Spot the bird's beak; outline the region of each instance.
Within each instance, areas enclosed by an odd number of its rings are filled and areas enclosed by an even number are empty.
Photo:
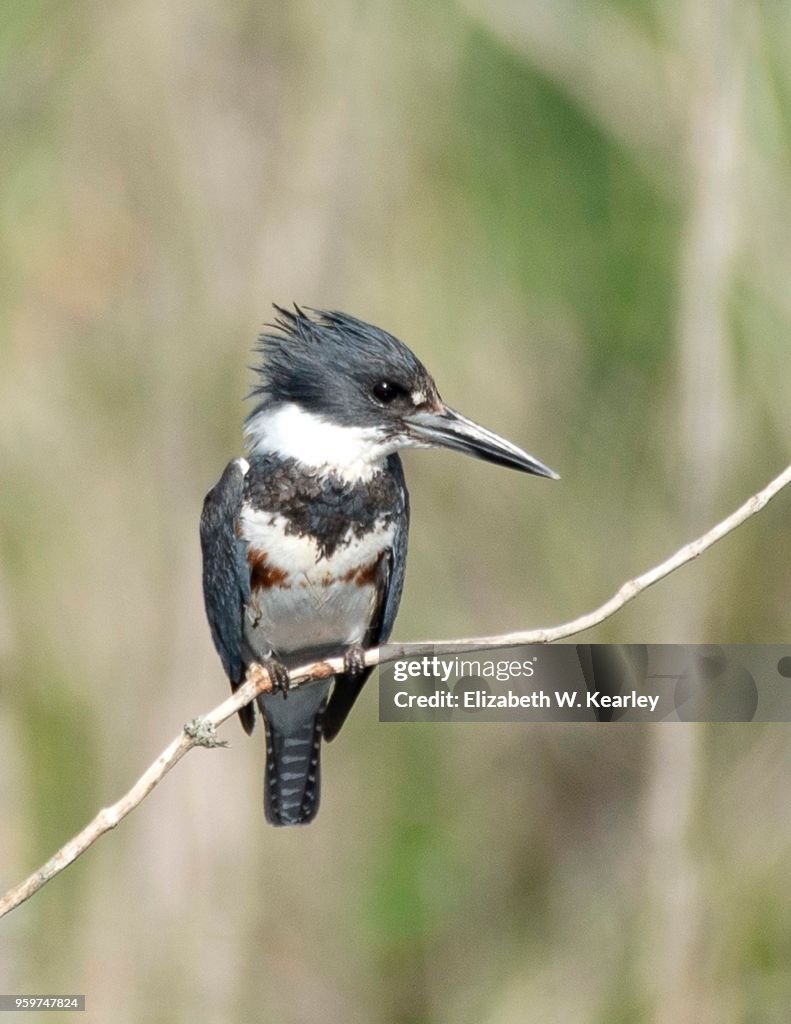
[[[547,478],[559,479],[558,474],[538,460],[501,437],[473,422],[451,408],[442,404],[438,411],[421,410],[411,414],[405,418],[411,440],[423,446],[444,447],[472,455],[479,459]]]

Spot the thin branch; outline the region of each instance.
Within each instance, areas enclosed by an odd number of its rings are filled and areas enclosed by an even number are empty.
[[[549,628],[449,641],[428,641],[372,648],[365,652],[365,664],[372,667],[401,658],[428,652],[439,655],[457,653],[460,647],[473,651],[554,642],[582,632],[609,618],[646,589],[694,559],[757,513],[791,481],[791,465],[730,515],[700,537],[684,546],[658,566],[623,584],[611,598],[596,609],[570,622]],[[148,796],[175,764],[195,746],[224,746],[216,737],[216,729],[241,708],[272,687],[268,674],[261,666],[254,665],[250,670],[244,684],[232,695],[206,715],[187,724],[127,793],[112,805],[100,811],[88,825],[55,853],[44,865],[0,899],[0,918],[20,905],[80,856],[99,838],[112,829]],[[298,667],[290,672],[291,686],[341,673],[344,667],[343,657],[336,657]]]

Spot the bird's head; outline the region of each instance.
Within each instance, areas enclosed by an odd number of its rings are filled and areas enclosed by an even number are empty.
[[[442,401],[432,376],[409,348],[388,332],[343,313],[314,311],[309,317],[296,305],[294,312],[275,306],[278,315],[271,330],[261,335],[258,346],[262,359],[252,396],[258,403],[246,422],[245,437],[250,452],[274,452],[314,467],[329,467],[345,477],[369,476],[384,458],[403,447],[448,447],[488,461],[537,475],[556,478],[554,471],[509,442],[462,416]]]

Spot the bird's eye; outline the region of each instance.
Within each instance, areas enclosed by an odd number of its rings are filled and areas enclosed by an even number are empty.
[[[402,396],[406,393],[403,387],[390,381],[383,380],[376,383],[372,389],[372,394],[377,401],[383,404],[390,404],[397,398]]]

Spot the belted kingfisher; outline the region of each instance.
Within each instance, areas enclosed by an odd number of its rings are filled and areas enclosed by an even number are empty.
[[[302,311],[296,304],[293,312],[276,306],[277,318],[257,344],[262,360],[252,395],[258,402],[245,423],[246,458],[233,459],[205,500],[201,520],[204,600],[212,637],[234,691],[252,665],[263,665],[276,687],[256,700],[266,726],[265,817],[274,825],[308,824],[318,811],[320,743],[335,738],[371,671],[360,658],[365,647],[386,642],[393,626],[404,582],[410,504],[398,449],[443,447],[539,476],[556,478],[554,471],[507,441],[460,415],[443,402],[431,375],[407,346],[386,331],[339,312]],[[288,693],[288,669],[314,660],[344,655],[344,672],[330,679],[306,683]],[[252,703],[238,712],[246,733],[253,731],[256,710]]]

